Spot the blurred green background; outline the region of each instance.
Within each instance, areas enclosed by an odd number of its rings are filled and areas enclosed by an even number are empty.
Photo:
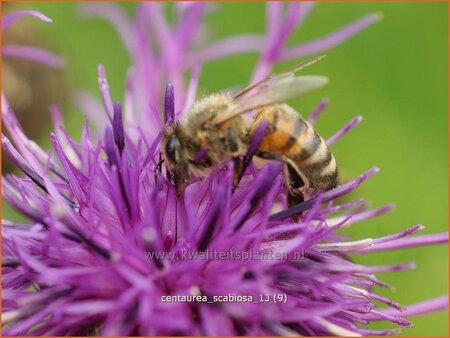
[[[327,58],[304,72],[329,75],[331,83],[320,91],[292,103],[304,115],[308,114],[322,96],[330,98],[330,105],[317,122],[317,128],[323,137],[328,137],[353,117],[360,114],[364,116],[363,123],[332,147],[341,168],[344,179],[358,175],[375,164],[382,171],[360,187],[351,197],[364,197],[374,208],[393,201],[397,207],[391,213],[377,219],[361,223],[346,231],[356,238],[377,237],[396,232],[419,223],[427,226],[423,233],[445,232],[448,228],[447,73],[447,40],[447,3],[318,3],[290,42],[306,41],[323,35],[370,12],[382,12],[384,19],[337,47],[327,52]],[[114,29],[102,20],[81,20],[77,14],[77,3],[27,3],[19,6],[29,9],[37,9],[54,19],[54,24],[48,26],[36,25],[52,50],[58,51],[69,60],[67,78],[70,86],[97,93],[97,63],[103,63],[106,67],[109,81],[114,99],[122,99],[125,72],[130,62]],[[373,253],[354,259],[369,264],[391,264],[413,260],[417,263],[417,270],[380,275],[380,277],[397,288],[395,292],[379,291],[405,305],[448,293],[448,246],[432,246],[386,253]],[[215,5],[217,10],[206,18],[214,38],[245,32],[263,33],[265,7],[263,3],[224,3]],[[205,93],[247,83],[257,56],[250,54],[212,62],[203,67],[200,92]],[[448,311],[413,318],[414,329],[404,329],[402,334],[410,336],[448,335]],[[68,106],[65,118],[70,134],[78,140],[84,115]],[[40,144],[48,144],[49,125],[42,133]],[[136,4],[121,4],[132,14]],[[43,116],[49,112],[41,111]]]

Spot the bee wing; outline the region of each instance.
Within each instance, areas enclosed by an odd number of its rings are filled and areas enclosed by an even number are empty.
[[[292,68],[286,70],[278,74],[276,73],[270,75],[260,81],[253,84],[245,88],[239,92],[234,95],[233,98],[236,99],[242,96],[256,88],[265,85],[272,80],[276,80],[277,78],[288,77],[293,77],[295,73],[302,69],[307,67],[317,62],[325,57],[325,55],[321,55],[305,61],[296,65]]]
[[[245,96],[238,96],[234,101],[236,108],[232,109],[228,112],[217,117],[213,123],[214,125],[218,125],[246,112],[262,107],[277,103],[281,103],[293,98],[301,96],[323,86],[328,82],[328,78],[324,76],[294,76],[294,72],[287,72],[273,77],[256,88],[252,88],[251,93]]]

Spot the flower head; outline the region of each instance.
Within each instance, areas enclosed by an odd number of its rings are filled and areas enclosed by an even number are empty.
[[[275,62],[330,48],[376,20],[377,16],[371,15],[323,38],[294,47],[284,47],[287,39],[311,9],[312,3],[269,4],[266,36],[236,36],[195,49],[194,42],[202,29],[201,20],[207,8],[204,3],[182,3],[174,5],[179,19],[172,27],[165,21],[160,3],[139,4],[134,22],[112,3],[83,5],[83,14],[103,16],[115,24],[133,60],[123,104],[112,101],[104,67],[98,66],[102,107],[86,94],[79,95],[79,103],[98,124],[95,132],[85,123],[79,143],[65,133],[58,107],[51,107],[56,130],[50,136],[55,153],[47,153],[25,136],[6,100],[2,97],[3,120],[13,142],[2,136],[3,150],[26,176],[7,175],[3,179],[3,198],[28,220],[24,222],[3,220],[3,334],[8,335],[271,335],[343,335],[394,334],[399,329],[369,330],[365,325],[375,320],[393,322],[399,327],[412,327],[409,316],[445,308],[448,298],[442,297],[406,307],[376,293],[375,286],[390,287],[374,274],[413,268],[410,262],[393,265],[366,266],[352,262],[347,255],[447,242],[448,234],[408,237],[424,227],[417,225],[401,232],[374,239],[344,240],[336,230],[390,211],[390,205],[369,211],[362,199],[340,204],[336,199],[351,192],[378,171],[375,167],[334,189],[287,209],[281,166],[277,162],[258,167],[251,162],[264,130],[258,130],[252,139],[245,159],[248,166],[237,188],[233,191],[233,163],[215,170],[203,180],[192,179],[179,196],[161,159],[160,142],[166,124],[181,117],[194,100],[202,62],[232,54],[257,51],[261,56],[253,74],[253,82],[266,76]],[[49,21],[42,13],[21,12],[4,17],[3,29],[23,14]],[[362,119],[357,117],[328,139],[327,144],[334,143]],[[326,106],[326,101],[321,101],[308,120],[313,123]],[[191,78],[185,91],[182,72],[191,69]],[[20,55],[32,59],[36,54],[32,51]]]

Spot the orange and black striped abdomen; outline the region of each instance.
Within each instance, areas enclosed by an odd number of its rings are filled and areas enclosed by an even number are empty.
[[[320,137],[311,125],[306,121],[292,108],[285,104],[268,106],[260,111],[251,129],[253,130],[261,121],[265,119],[269,121],[269,125],[258,151],[269,154],[280,155],[297,170],[306,186],[322,191],[330,190],[338,185],[338,171],[336,162],[324,140]]]

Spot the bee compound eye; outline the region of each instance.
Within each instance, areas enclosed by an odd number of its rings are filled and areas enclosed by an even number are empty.
[[[174,162],[174,163],[178,162],[180,156],[181,144],[179,138],[174,133],[169,139],[166,145],[166,153],[169,161]]]

